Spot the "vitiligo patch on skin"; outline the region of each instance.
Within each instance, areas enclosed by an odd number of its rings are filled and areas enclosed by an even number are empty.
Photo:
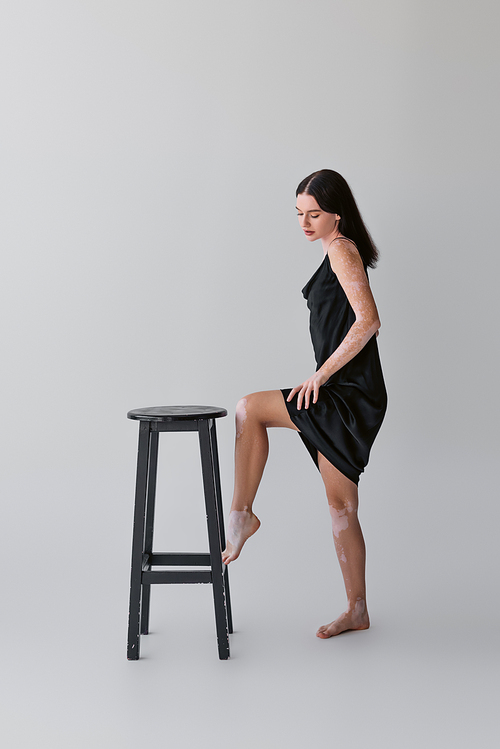
[[[357,616],[361,617],[365,614],[366,610],[366,604],[365,600],[359,597],[358,597],[356,601],[356,603],[354,607],[354,611]]]
[[[355,356],[365,345],[379,326],[378,312],[359,253],[353,244],[347,240],[340,238],[332,243],[328,252],[330,264],[340,283],[356,316],[356,319],[341,344],[323,366],[329,377]]]
[[[231,510],[229,517],[227,540],[227,546],[223,553],[222,557],[225,564],[229,564],[232,560],[237,558],[245,541],[257,531],[260,526],[260,520],[250,511],[248,506],[245,506],[244,510],[240,511],[235,510]]]
[[[329,505],[329,509],[332,521],[332,528],[335,538],[338,538],[341,531],[346,530],[349,526],[348,516],[347,512],[352,512],[352,508],[345,508],[341,510],[337,510],[331,505]]]
[[[247,419],[247,410],[246,412],[247,399],[243,397],[238,403],[236,409],[236,438],[241,437],[246,419]]]
[[[248,520],[249,514],[248,510],[239,511],[235,510],[230,511],[227,533],[227,539],[233,546],[238,544],[246,522]]]
[[[335,546],[338,558],[340,562],[346,563],[347,559],[345,554],[343,545],[337,540],[335,542]]]

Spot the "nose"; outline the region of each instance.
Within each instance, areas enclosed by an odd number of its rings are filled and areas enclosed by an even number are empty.
[[[309,219],[306,214],[305,216],[301,217],[301,223],[302,227],[310,226],[309,225]]]

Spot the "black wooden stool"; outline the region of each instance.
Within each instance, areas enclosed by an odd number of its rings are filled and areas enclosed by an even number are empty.
[[[225,539],[215,420],[228,414],[225,409],[206,406],[166,406],[137,409],[128,412],[127,417],[139,421],[139,436],[132,553],[127,658],[136,661],[140,654],[140,635],[149,633],[150,584],[163,583],[212,583],[213,589],[219,659],[229,659],[229,633],[233,633],[227,566],[222,563],[222,552],[225,546]],[[159,432],[176,432],[197,430],[199,437],[209,543],[209,553],[153,553],[153,544],[154,516],[159,436]],[[154,565],[169,566],[208,566],[209,570],[151,570]]]

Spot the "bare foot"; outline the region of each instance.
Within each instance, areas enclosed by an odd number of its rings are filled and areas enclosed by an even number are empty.
[[[366,604],[363,599],[358,599],[353,609],[349,609],[329,625],[325,625],[319,628],[316,634],[317,637],[324,639],[337,635],[348,630],[358,630],[369,629],[370,623]]]
[[[229,515],[226,548],[222,555],[223,562],[227,565],[238,557],[244,544],[248,538],[256,532],[260,526],[260,520],[252,513],[245,510],[241,511],[232,510]]]

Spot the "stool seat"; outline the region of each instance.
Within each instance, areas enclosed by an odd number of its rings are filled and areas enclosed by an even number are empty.
[[[180,406],[165,406],[141,408],[132,410],[127,413],[127,418],[135,420],[173,422],[177,421],[198,420],[211,419],[223,417],[227,416],[227,410],[219,407],[194,405],[184,405]]]

